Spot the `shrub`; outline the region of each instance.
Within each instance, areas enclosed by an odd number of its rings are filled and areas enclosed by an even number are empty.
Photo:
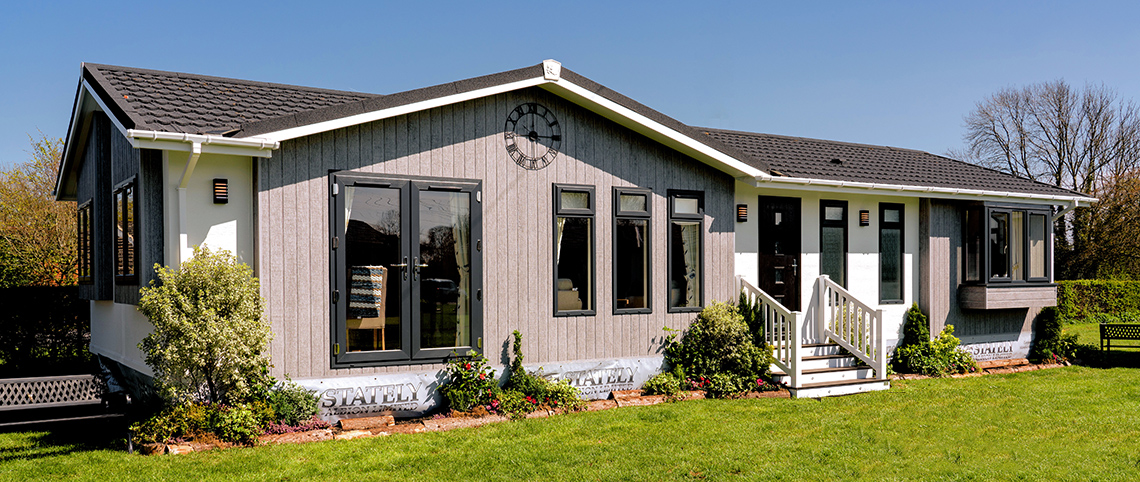
[[[1055,363],[1076,358],[1078,349],[1077,336],[1072,334],[1064,334],[1062,328],[1062,322],[1059,309],[1055,307],[1046,307],[1037,316],[1037,326],[1035,336],[1028,357],[1029,361],[1036,363]]]
[[[295,383],[287,377],[285,381],[269,392],[268,403],[275,415],[273,422],[278,422],[292,426],[297,425],[312,418],[318,412],[318,402],[316,397],[307,389]]]
[[[740,388],[749,385],[737,384],[737,380],[756,380],[767,376],[772,360],[770,351],[764,346],[757,346],[753,341],[753,336],[737,308],[727,303],[713,302],[703,310],[678,342],[675,333],[666,338],[665,357],[670,365],[681,368],[689,377],[710,379],[719,374],[731,376],[733,381],[731,385]],[[727,392],[709,390],[715,394]],[[727,382],[722,387],[730,386]]]
[[[166,409],[143,421],[132,424],[130,428],[134,439],[141,443],[165,443],[174,442],[211,435],[224,442],[247,444],[253,443],[261,433],[262,419],[270,410],[266,404],[242,404],[232,407],[228,405],[197,402],[189,402]]]
[[[271,337],[268,325],[262,321],[264,302],[260,295],[259,284],[248,265],[238,264],[235,257],[227,251],[213,252],[196,246],[193,257],[176,270],[155,265],[160,283],[142,289],[139,309],[156,327],[139,345],[146,355],[146,362],[153,370],[156,387],[165,400],[178,404],[185,401],[233,402],[249,399],[254,386],[265,380],[268,364],[264,351]]]
[[[243,404],[231,407],[221,405],[212,411],[211,424],[211,432],[222,441],[234,443],[247,444],[254,442],[261,433],[261,424],[254,412],[249,405]]]
[[[677,376],[670,372],[666,372],[654,376],[647,380],[643,387],[643,393],[647,395],[664,395],[670,397],[676,397],[681,394],[682,390],[681,380]]]
[[[903,329],[903,337],[898,346],[906,346],[924,343],[930,341],[929,319],[919,308],[917,303],[913,303],[905,314]]]
[[[757,346],[764,346],[766,343],[764,321],[759,301],[755,299],[750,301],[742,289],[737,304],[737,308],[741,315],[752,336],[753,343]]]
[[[959,339],[953,336],[954,325],[947,325],[936,339],[897,348],[895,352],[894,361],[901,371],[908,373],[916,373],[931,376],[943,376],[955,373],[965,373],[977,371],[977,364],[970,354],[961,349]]]
[[[440,389],[452,410],[463,412],[471,411],[474,407],[490,405],[494,394],[499,390],[494,370],[489,370],[486,358],[471,350],[466,358],[456,358],[447,362],[445,369],[450,379]]]
[[[1131,312],[1140,312],[1140,281],[1096,280],[1074,280],[1070,281],[1058,281],[1057,298],[1060,320],[1075,320],[1086,319],[1101,313],[1117,314]]]
[[[528,373],[523,366],[522,339],[521,333],[515,330],[513,334],[511,374],[499,399],[503,411],[514,418],[543,406],[571,411],[579,410],[584,407],[585,403],[577,389],[564,380],[551,381],[535,373]],[[493,410],[499,408],[492,405]],[[523,405],[519,400],[526,401]]]

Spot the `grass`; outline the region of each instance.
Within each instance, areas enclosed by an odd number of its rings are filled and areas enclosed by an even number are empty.
[[[0,478],[14,480],[91,479],[124,481],[131,480],[662,480],[1136,480],[1140,464],[1140,369],[1095,369],[1075,366],[1024,373],[969,378],[896,381],[891,391],[819,400],[706,400],[578,414],[446,432],[297,445],[222,450],[178,456],[134,456],[89,441],[85,437],[106,435],[107,430],[0,433]]]

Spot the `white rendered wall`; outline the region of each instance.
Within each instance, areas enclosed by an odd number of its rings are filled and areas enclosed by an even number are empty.
[[[748,222],[736,223],[736,273],[755,285],[758,280],[758,258],[759,230],[758,195],[801,198],[801,247],[800,274],[802,311],[808,312],[817,297],[816,283],[820,273],[820,200],[848,201],[848,222],[847,289],[858,299],[874,308],[883,309],[884,327],[888,348],[898,343],[905,311],[918,299],[920,277],[917,256],[919,245],[919,198],[912,197],[828,193],[815,191],[756,188],[737,181],[736,188],[736,204],[748,204]],[[903,303],[880,304],[878,239],[879,233],[879,203],[898,203],[904,205],[903,261]],[[871,223],[864,228],[859,225],[859,210],[869,210]]]
[[[140,313],[134,305],[117,303],[110,301],[91,301],[91,336],[89,346],[91,352],[118,362],[149,376],[154,374],[146,364],[144,356],[138,345],[149,332],[153,326],[145,316]]]
[[[252,161],[250,157],[231,156],[214,154],[202,154],[191,174],[186,190],[185,209],[180,209],[178,188],[189,154],[185,152],[165,151],[164,185],[165,243],[165,263],[169,266],[175,266],[192,255],[192,247],[203,244],[213,250],[224,249],[237,255],[239,262],[245,262],[256,269],[254,239],[254,204]],[[216,177],[228,180],[229,201],[225,204],[214,204],[213,199],[213,181]],[[183,226],[179,218],[181,211],[186,213],[185,233],[180,232]]]

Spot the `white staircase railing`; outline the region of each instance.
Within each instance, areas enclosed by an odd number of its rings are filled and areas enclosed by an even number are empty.
[[[803,342],[800,326],[801,313],[791,311],[767,294],[738,276],[739,286],[749,303],[757,303],[759,307],[759,315],[764,327],[764,335],[766,343],[773,349],[774,363],[788,375],[791,387],[799,387],[799,383],[802,373],[802,366],[800,362]]]
[[[848,291],[830,279],[826,274],[818,278],[818,301],[816,317],[818,321],[820,330],[825,339],[829,338],[866,363],[875,370],[876,379],[886,380],[886,350],[883,332],[883,319],[882,310],[875,310],[858,300]]]

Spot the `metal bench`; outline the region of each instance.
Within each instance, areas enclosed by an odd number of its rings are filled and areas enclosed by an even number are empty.
[[[1109,323],[1100,325],[1101,350],[1106,351],[1111,349],[1111,340],[1140,340],[1140,324],[1132,323]],[[1118,348],[1133,348],[1140,349],[1140,345],[1118,345]]]
[[[104,395],[106,391],[104,382],[96,375],[72,375],[64,376],[0,379],[0,413],[9,413],[17,411],[25,411],[42,415],[46,409],[78,408],[102,405],[106,409],[109,405]],[[107,413],[98,414],[58,418],[29,417],[31,419],[0,423],[0,426],[12,426],[48,422],[82,420],[99,418],[120,417],[122,413]]]

